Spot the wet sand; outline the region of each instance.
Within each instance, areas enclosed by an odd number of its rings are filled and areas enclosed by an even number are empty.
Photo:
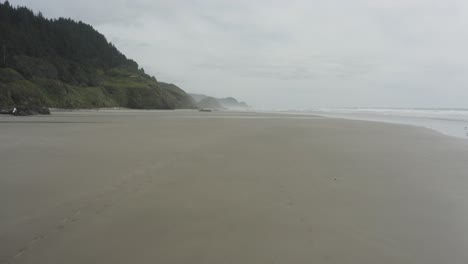
[[[316,263],[468,263],[468,141],[444,136],[427,129],[398,125],[303,116],[247,113],[205,113],[181,111],[81,111],[55,113],[51,116],[29,117],[0,117],[0,263]]]

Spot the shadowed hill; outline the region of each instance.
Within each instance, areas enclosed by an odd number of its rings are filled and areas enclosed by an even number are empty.
[[[250,107],[244,102],[240,102],[236,100],[236,99],[232,97],[222,98],[217,98],[211,97],[201,94],[190,94],[190,95],[197,104],[199,108],[224,109],[246,109]]]
[[[225,108],[219,103],[219,102],[216,98],[210,97],[206,97],[197,103],[198,108],[203,109],[215,109],[220,110]]]
[[[232,109],[237,108],[248,108],[249,106],[244,102],[238,102],[235,98],[231,97],[226,97],[228,98],[222,98],[218,99],[218,100],[223,107]]]

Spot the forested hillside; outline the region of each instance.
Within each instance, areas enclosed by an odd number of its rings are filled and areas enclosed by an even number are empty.
[[[129,59],[108,42],[104,36],[87,24],[63,18],[51,19],[44,18],[41,13],[37,14],[25,7],[13,7],[8,3],[0,3],[0,40],[1,50],[0,73],[0,106],[25,105],[37,105],[62,108],[125,107],[133,108],[156,109],[195,108],[195,104],[190,96],[176,86],[158,82],[155,77],[150,76],[141,69],[135,61]]]

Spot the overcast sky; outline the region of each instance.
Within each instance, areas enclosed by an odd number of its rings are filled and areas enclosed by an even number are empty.
[[[147,72],[162,81],[175,83],[188,92],[201,93],[219,97],[233,96],[259,108],[367,107],[468,107],[468,0],[285,0],[272,1],[250,0],[188,0],[184,1],[132,0],[9,0],[12,5],[25,5],[43,13],[47,17],[69,17],[91,24],[129,57],[137,61]]]

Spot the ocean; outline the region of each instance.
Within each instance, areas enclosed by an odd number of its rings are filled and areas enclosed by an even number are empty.
[[[359,120],[374,121],[392,123],[411,125],[432,129],[446,135],[466,139],[468,139],[468,109],[412,109],[378,108],[318,108],[298,111],[302,113],[313,114],[327,117],[348,119],[355,120]]]

